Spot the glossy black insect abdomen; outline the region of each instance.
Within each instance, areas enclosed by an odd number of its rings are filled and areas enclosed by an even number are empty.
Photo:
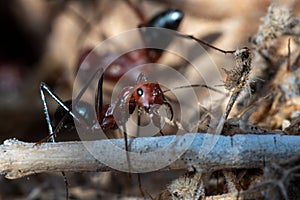
[[[148,27],[153,27],[164,28],[173,30],[177,30],[184,16],[183,12],[182,12],[178,10],[168,10],[158,14],[149,21],[145,26]]]

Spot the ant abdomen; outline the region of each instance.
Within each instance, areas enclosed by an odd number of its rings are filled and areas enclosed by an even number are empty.
[[[144,32],[145,35],[143,36],[145,43],[146,46],[158,45],[159,49],[154,49],[150,48],[147,52],[148,56],[150,60],[155,62],[160,58],[164,51],[172,41],[173,37],[172,32],[168,32],[160,31],[157,33],[155,30],[151,29]],[[169,29],[175,31],[177,31],[181,22],[182,21],[184,16],[183,12],[176,10],[172,9],[174,10],[167,10],[160,13],[153,17],[147,24],[141,25],[139,26],[142,27],[151,27]]]
[[[168,11],[164,11],[158,14],[154,17],[146,24],[143,26],[150,27],[156,27],[169,29],[173,30],[177,30],[184,16],[183,12],[182,12],[178,10],[166,10]]]

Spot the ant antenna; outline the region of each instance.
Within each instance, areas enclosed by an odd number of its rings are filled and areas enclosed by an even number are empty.
[[[164,93],[169,92],[175,90],[187,88],[203,87],[211,90],[215,92],[222,93],[220,94],[225,94],[225,93],[219,90],[212,87],[208,86],[204,84],[191,84],[193,85],[189,85],[176,87],[172,89],[167,89],[162,92]]]
[[[221,52],[225,54],[232,54],[236,52],[236,50],[234,50],[226,51],[216,47],[202,40],[197,38],[192,35],[188,35],[177,32],[175,34],[181,37],[194,40],[199,43],[199,44],[204,45],[208,47]]]

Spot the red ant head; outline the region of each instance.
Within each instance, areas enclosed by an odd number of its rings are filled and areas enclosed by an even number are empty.
[[[161,105],[165,103],[165,99],[163,93],[163,92],[158,83],[148,82],[144,82],[135,86],[131,99],[139,106],[144,108],[147,110],[149,110],[151,106],[153,106],[156,104]]]

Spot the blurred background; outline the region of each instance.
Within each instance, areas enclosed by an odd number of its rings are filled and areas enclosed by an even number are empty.
[[[47,83],[59,97],[65,100],[70,99],[72,95],[72,88],[77,69],[84,52],[98,44],[107,38],[136,27],[142,22],[134,10],[123,0],[91,0],[87,1],[65,0],[12,0],[0,2],[0,137],[1,143],[7,138],[16,138],[23,141],[36,142],[47,136],[47,128],[39,94],[39,86],[42,81]],[[273,1],[267,0],[242,1],[238,0],[213,0],[179,1],[134,0],[130,1],[141,10],[147,20],[159,12],[171,8],[183,10],[185,16],[179,29],[180,32],[190,34],[203,39],[225,50],[230,50],[249,45],[249,38],[257,32],[261,17],[265,15],[268,7]],[[135,176],[130,180],[126,174],[115,172],[102,173],[68,174],[72,199],[116,199],[120,196],[140,196]],[[16,180],[7,180],[1,176],[0,181],[0,199],[64,199],[64,185],[63,178],[59,175],[42,174]],[[163,190],[169,182],[184,172],[166,172],[164,173],[154,173],[142,175],[143,186],[151,195],[156,196]],[[232,57],[226,57],[218,52],[208,50],[217,66],[225,67],[232,64]],[[295,11],[299,11],[300,5],[297,1],[275,1],[279,4],[291,5]],[[58,104],[49,99],[50,112],[52,116]]]
[[[44,81],[64,100],[71,99],[72,86],[80,58],[85,50],[95,46],[105,39],[127,30],[137,27],[141,22],[134,11],[123,1],[97,1],[93,0],[88,2],[55,0],[36,1],[30,0],[28,1],[13,1],[1,3],[1,22],[2,26],[0,52],[0,110],[0,134],[1,140],[14,137],[26,141],[36,141],[44,137],[47,132],[41,101],[39,95],[39,83]],[[200,38],[207,37],[214,34],[214,44],[219,47],[230,50],[243,45],[247,43],[247,39],[257,30],[259,19],[265,12],[270,2],[261,0],[241,3],[233,1],[221,3],[217,1],[167,1],[163,2],[155,1],[133,1],[148,19],[157,13],[169,8],[177,8],[183,11],[185,16],[180,27],[181,32],[195,35]],[[53,113],[57,106],[53,101],[49,99],[50,111]],[[224,56],[216,52],[211,52],[221,58],[223,63]],[[218,59],[213,60],[218,64]]]

